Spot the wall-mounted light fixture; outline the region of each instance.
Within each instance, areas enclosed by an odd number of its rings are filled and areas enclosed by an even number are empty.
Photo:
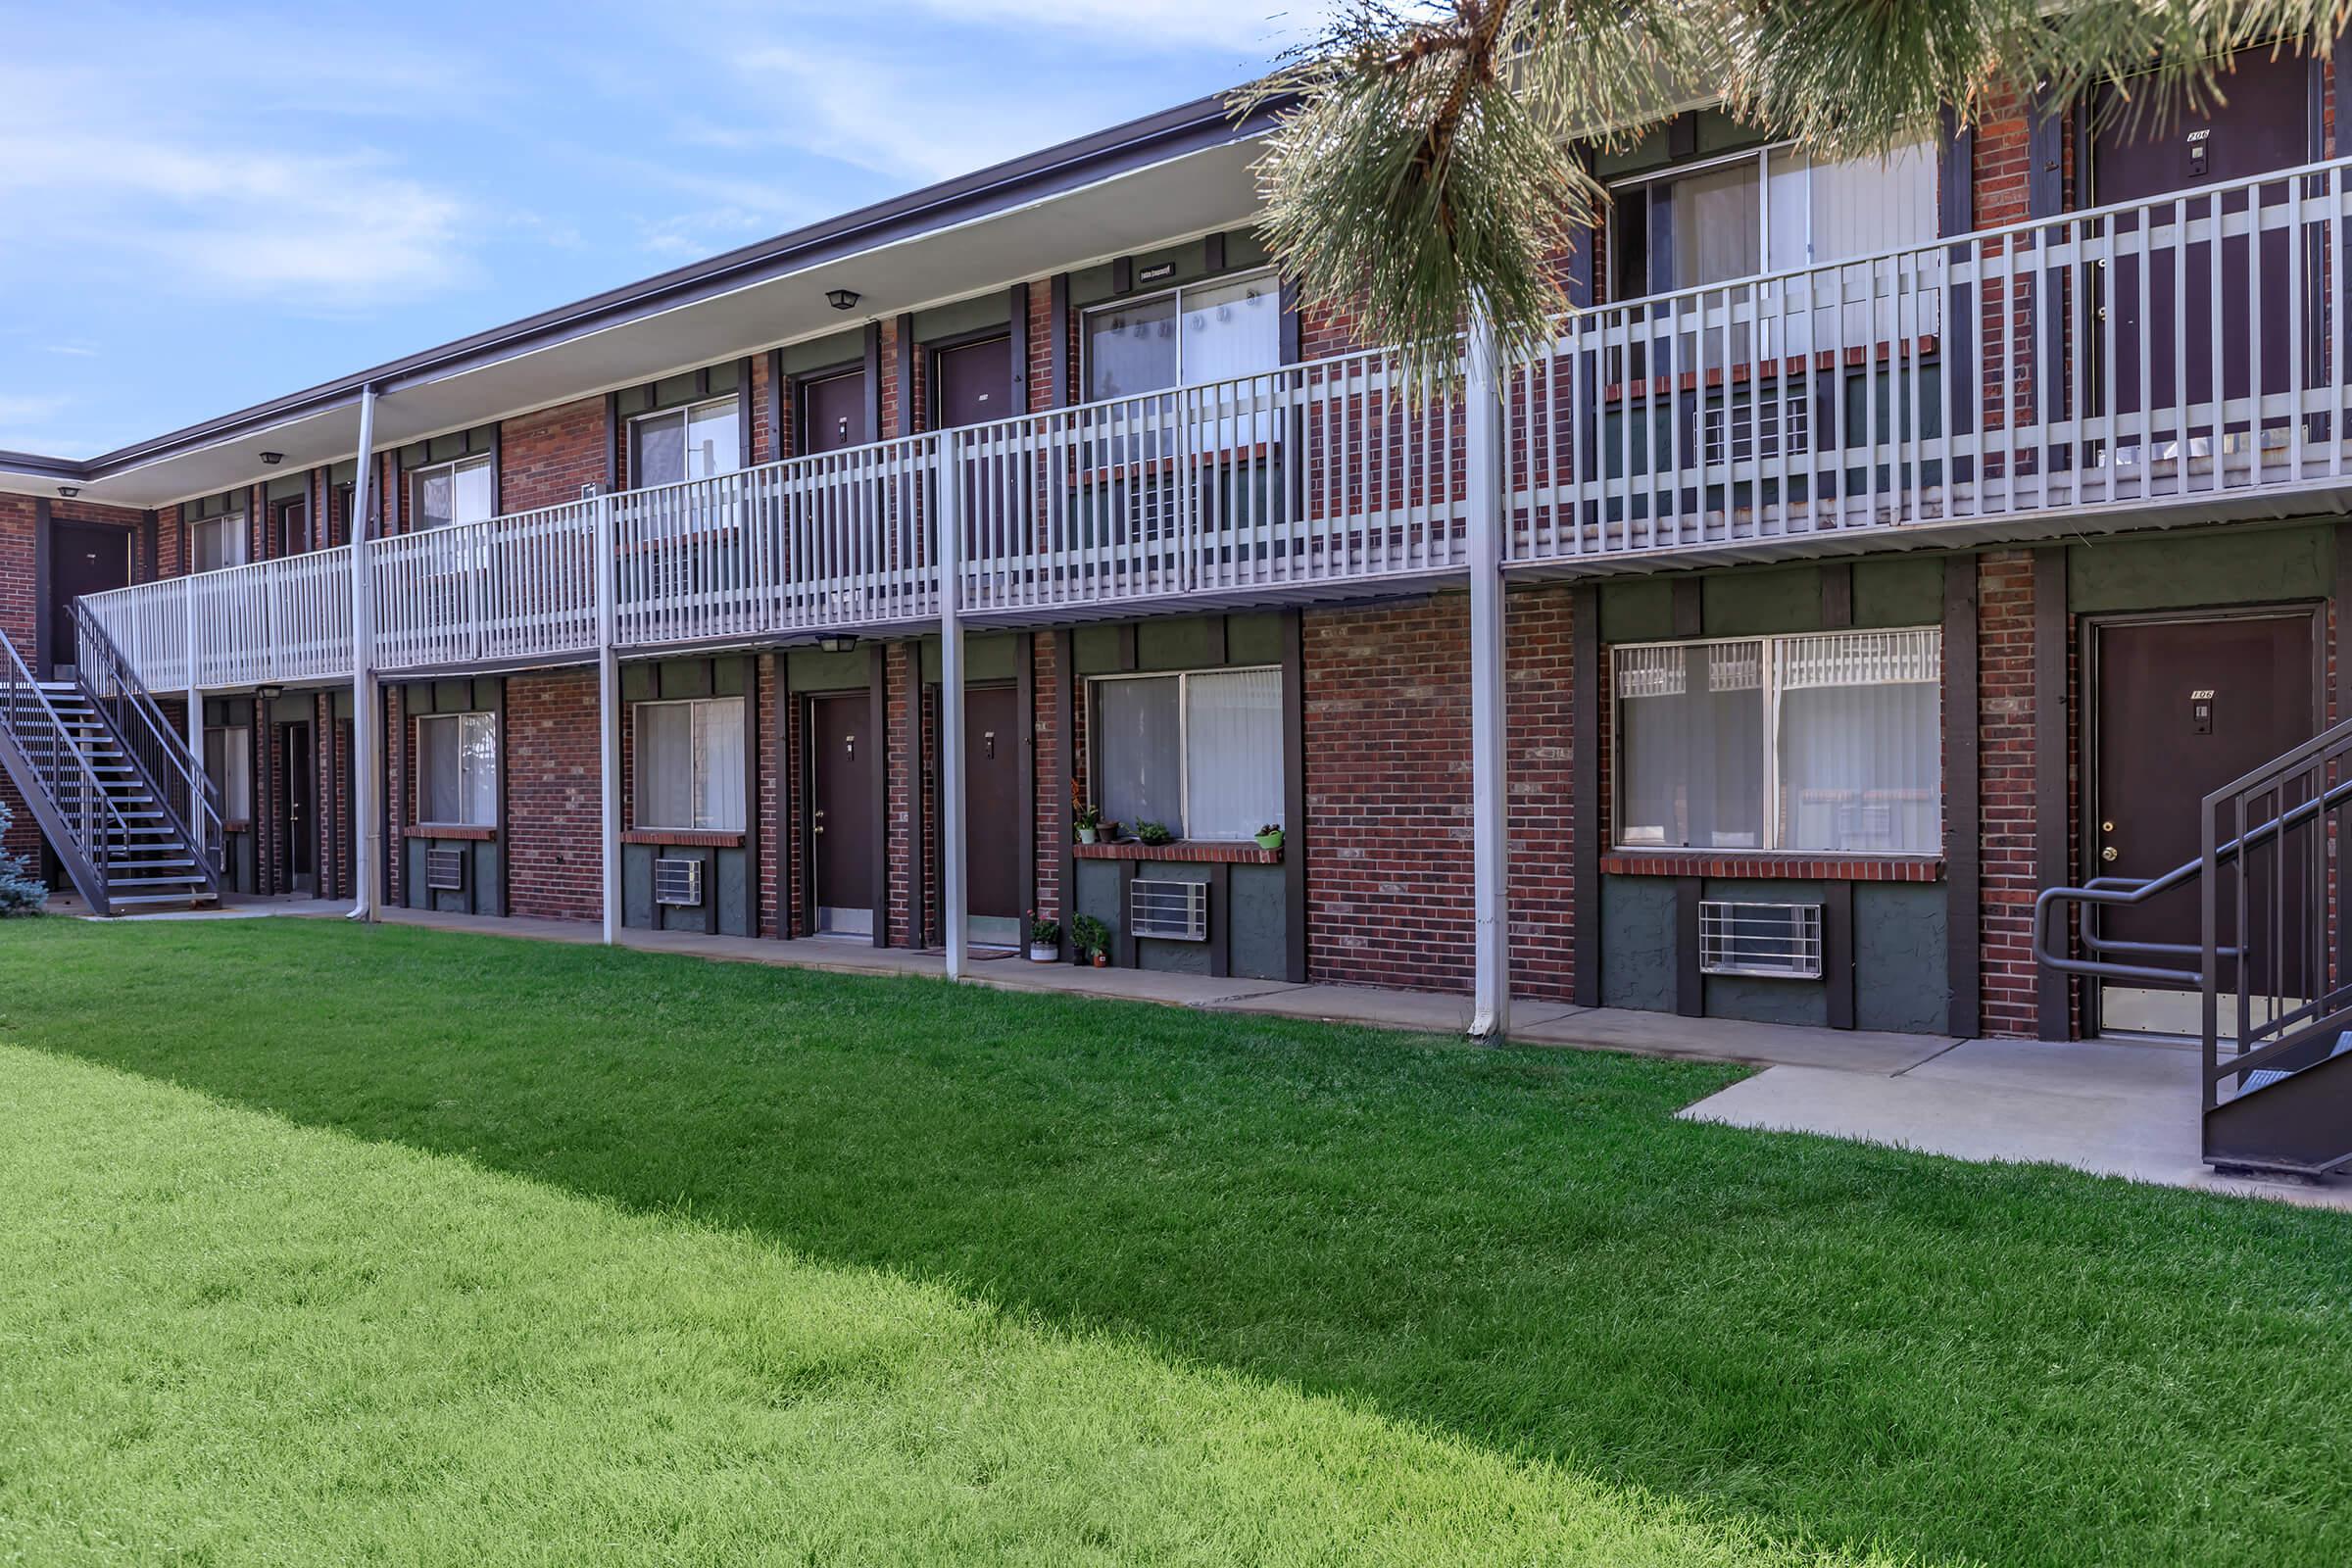
[[[846,312],[856,308],[861,297],[858,291],[847,288],[835,288],[828,291],[826,297],[834,309]]]
[[[847,653],[855,649],[858,640],[853,635],[829,635],[820,638],[817,645],[820,651],[830,654],[838,654]]]
[[[274,466],[282,463],[284,454],[267,451],[260,454],[260,459],[265,466]]]
[[[57,487],[58,493],[61,498],[70,499],[76,497],[80,492],[80,487],[74,485],[61,485]]]
[[[273,702],[283,694],[284,688],[280,685],[264,685],[257,688],[257,697],[264,702]]]

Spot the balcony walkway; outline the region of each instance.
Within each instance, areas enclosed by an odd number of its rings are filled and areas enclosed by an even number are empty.
[[[2155,1044],[2048,1043],[1817,1029],[1526,1001],[1514,1005],[1514,1043],[1749,1064],[1763,1070],[1685,1109],[1688,1118],[1753,1130],[1804,1132],[1984,1162],[2051,1163],[2131,1181],[2352,1211],[2352,1180],[2310,1184],[2219,1176],[2202,1162],[2197,1115],[2197,1054]],[[1437,1034],[1463,1033],[1472,1011],[1468,996],[1051,964],[976,955],[968,975],[979,985]],[[825,938],[783,941],[626,929],[620,945],[640,951],[877,976],[944,977],[943,955]],[[385,910],[385,923],[594,946],[601,930],[591,922]],[[231,898],[224,908],[132,919],[340,918],[349,906],[340,901]],[[77,912],[70,900],[54,900],[57,913]]]

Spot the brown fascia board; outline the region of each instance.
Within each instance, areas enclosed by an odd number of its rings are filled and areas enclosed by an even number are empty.
[[[1146,163],[1259,135],[1288,103],[1267,103],[1237,119],[1225,94],[1203,98],[918,190],[260,405],[81,461],[0,452],[0,468],[84,483],[263,426],[352,401],[369,383],[381,392],[467,369],[483,363],[760,281],[767,274],[789,271],[1054,194]]]

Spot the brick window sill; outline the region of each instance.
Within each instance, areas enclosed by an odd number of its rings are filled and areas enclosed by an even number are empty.
[[[454,841],[492,842],[498,838],[498,830],[492,826],[458,824],[408,824],[403,831],[404,838]]]
[[[1655,876],[1929,883],[1942,879],[1945,864],[1941,857],[1892,857],[1816,856],[1799,853],[1683,851],[1620,851],[1602,855],[1599,869],[1606,875]]]
[[[253,830],[250,819],[225,819],[221,824],[221,830],[225,833],[247,833]]]
[[[1163,845],[1146,845],[1135,840],[1109,843],[1072,845],[1073,857],[1082,859],[1112,860],[1146,860],[1174,862],[1247,864],[1282,864],[1284,851],[1280,848],[1268,850],[1249,842],[1200,841],[1177,841]]]
[[[742,847],[745,835],[739,831],[715,830],[686,830],[639,828],[625,830],[621,836],[623,844],[670,847],[687,847],[735,849]]]

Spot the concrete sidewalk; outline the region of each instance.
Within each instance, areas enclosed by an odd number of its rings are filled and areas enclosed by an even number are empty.
[[[2198,1057],[2194,1051],[2154,1044],[2044,1043],[1816,1029],[1524,1001],[1513,1008],[1513,1042],[1749,1064],[1763,1070],[1682,1111],[1690,1119],[1758,1130],[1812,1133],[1987,1162],[2052,1163],[2144,1182],[2352,1210],[2352,1181],[2311,1184],[2216,1176],[2199,1158]],[[1003,990],[1094,996],[1214,1011],[1303,1018],[1431,1034],[1460,1034],[1471,1021],[1467,996],[1032,962],[1008,954],[974,959],[967,980]],[[632,950],[857,974],[945,977],[942,954],[873,947],[861,938],[754,939],[630,929],[619,940]],[[594,946],[602,935],[593,923],[388,909],[385,923]],[[133,919],[251,918],[261,914],[339,919],[347,905],[312,900],[233,900],[223,909],[127,917]]]

